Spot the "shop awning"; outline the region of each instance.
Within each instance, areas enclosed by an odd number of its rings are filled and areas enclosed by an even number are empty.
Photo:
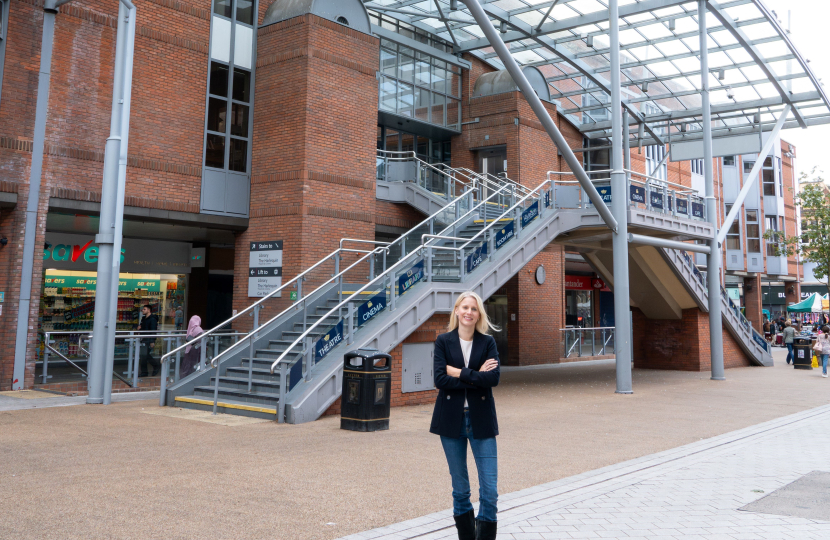
[[[809,297],[801,302],[788,306],[787,312],[806,313],[819,313],[823,311],[822,302],[823,298],[817,294],[813,294]]]
[[[826,295],[825,295],[822,300],[822,310],[825,311],[830,311],[830,293]]]

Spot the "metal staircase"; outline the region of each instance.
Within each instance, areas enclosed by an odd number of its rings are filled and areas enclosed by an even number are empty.
[[[160,403],[299,423],[315,420],[341,395],[343,353],[356,348],[392,349],[436,313],[449,313],[458,293],[472,289],[485,298],[491,296],[545,247],[560,236],[594,238],[608,233],[595,209],[578,201],[578,208],[566,208],[562,201],[580,199],[571,182],[548,179],[532,190],[505,178],[480,175],[468,170],[426,164],[411,155],[384,155],[384,167],[397,162],[415,175],[397,180],[430,210],[443,202],[429,217],[392,243],[344,239],[337,250],[204,336],[252,320],[248,334],[210,359],[202,346],[201,370],[175,381],[168,389],[163,376]],[[663,209],[631,207],[629,222],[637,227],[674,238],[695,238],[713,234],[707,223],[694,217],[690,198],[687,205],[678,204],[682,194],[666,189],[665,185],[650,188],[662,192]],[[729,310],[724,310],[724,320],[752,357],[763,357],[746,325]],[[164,356],[165,368],[181,361],[184,345]],[[673,265],[679,279],[699,284],[686,267]],[[288,301],[282,293],[296,288],[296,300]],[[685,206],[687,215],[677,215]]]

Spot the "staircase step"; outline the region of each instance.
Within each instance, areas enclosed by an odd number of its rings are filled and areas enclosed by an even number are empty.
[[[277,405],[279,398],[278,393],[252,392],[219,386],[218,393],[220,397],[225,398],[232,399],[239,402],[257,404],[263,404],[273,406]],[[207,397],[211,399],[211,403],[214,395],[214,386],[199,386],[194,388],[194,397]]]
[[[260,358],[254,357],[253,364],[255,369],[260,368],[264,369],[269,368],[273,362],[273,359],[269,358]],[[241,367],[243,367],[247,370],[251,358],[245,357],[242,358]],[[230,369],[238,369],[235,367],[233,368],[227,368]]]
[[[220,398],[217,404],[217,412],[234,415],[268,419],[275,419],[277,412],[277,406],[272,406],[260,405],[222,398]],[[207,411],[212,411],[213,407],[213,398],[207,399],[201,396],[177,396],[175,399],[175,405],[183,408]]]
[[[252,369],[254,378],[261,381],[274,382],[280,382],[280,375],[279,370],[272,374],[269,370],[272,362],[267,364],[268,368],[256,367]],[[237,367],[227,368],[225,376],[243,378],[247,384],[248,366],[243,367]]]
[[[252,373],[253,377],[251,383],[253,392],[261,392],[278,394],[280,389],[281,381],[275,380],[264,380],[256,378],[257,373]],[[247,376],[219,376],[220,388],[225,388],[234,389],[247,392],[248,382]],[[211,377],[211,385],[215,385],[215,377]]]

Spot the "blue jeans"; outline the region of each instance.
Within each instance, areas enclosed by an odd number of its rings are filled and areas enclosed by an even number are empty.
[[[453,515],[460,515],[473,510],[467,466],[467,441],[469,441],[475,461],[480,485],[479,494],[480,505],[478,519],[484,521],[497,522],[497,446],[495,437],[484,439],[474,439],[472,431],[469,414],[465,411],[464,416],[463,433],[457,438],[440,436],[451,476],[453,492]]]
[[[828,359],[830,356],[830,354],[821,354],[820,357],[823,372],[826,376],[827,372]]]
[[[791,360],[794,362],[793,347],[793,343],[788,343],[786,344],[785,344],[788,350],[788,353],[786,359],[787,364],[790,364]]]

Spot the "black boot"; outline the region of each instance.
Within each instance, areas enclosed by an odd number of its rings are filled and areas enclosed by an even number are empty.
[[[474,509],[467,512],[467,513],[453,516],[455,520],[459,540],[476,540],[476,521],[474,515]]]
[[[476,520],[476,540],[496,540],[497,530],[497,522],[493,522],[481,520]]]

